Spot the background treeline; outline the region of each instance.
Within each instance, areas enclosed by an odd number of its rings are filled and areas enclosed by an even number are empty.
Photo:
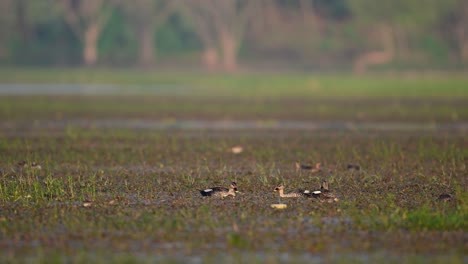
[[[357,72],[363,72],[372,67],[388,67],[405,69],[419,67],[446,69],[462,68],[468,64],[468,0],[391,0],[387,1],[365,0],[0,0],[0,64],[18,66],[31,65],[60,66],[99,65],[125,67],[129,66],[150,67],[154,66],[189,67],[203,67],[210,70],[235,71],[241,66],[303,69],[352,69]]]

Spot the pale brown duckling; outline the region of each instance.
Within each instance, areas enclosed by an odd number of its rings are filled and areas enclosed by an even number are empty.
[[[274,191],[278,191],[279,192],[279,196],[283,198],[287,198],[304,197],[311,197],[311,192],[307,190],[303,191],[293,192],[285,194],[284,191],[284,186],[281,184],[280,184],[275,187]]]

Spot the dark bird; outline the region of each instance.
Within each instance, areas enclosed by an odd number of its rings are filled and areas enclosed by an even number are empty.
[[[452,200],[453,199],[452,195],[444,193],[444,194],[439,195],[438,199],[437,200],[439,201],[448,202]]]
[[[349,164],[347,166],[347,170],[354,170],[358,171],[360,170],[360,166],[359,165]]]
[[[320,187],[320,191],[316,191],[312,192],[312,197],[315,198],[316,198],[323,202],[327,202],[330,203],[339,201],[339,200],[334,193],[331,192],[329,188],[328,182],[324,180],[324,182],[323,180]]]

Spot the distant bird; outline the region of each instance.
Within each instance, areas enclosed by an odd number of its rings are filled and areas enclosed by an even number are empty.
[[[235,154],[239,154],[243,152],[243,147],[241,146],[234,146],[230,148],[230,151]]]
[[[20,169],[25,169],[29,168],[33,170],[41,170],[42,168],[43,167],[35,162],[33,162],[29,163],[23,160],[17,163],[16,167]]]
[[[300,190],[296,192],[293,192],[285,194],[284,191],[284,186],[281,184],[280,184],[275,187],[274,191],[278,191],[279,192],[279,196],[283,198],[290,198],[303,197],[308,198],[313,196],[313,192],[312,192],[308,190]]]
[[[453,199],[452,195],[444,193],[444,194],[439,195],[438,199],[437,199],[438,201],[447,202],[451,201]]]
[[[307,165],[300,164],[297,160],[295,163],[296,170],[307,170],[311,172],[312,173],[316,173],[321,171],[321,163],[316,163],[315,166]]]
[[[31,169],[41,170],[42,168],[43,167],[35,162],[32,162],[31,165]]]
[[[329,187],[328,182],[324,180],[321,184],[320,191],[314,191],[313,194],[314,194],[313,197],[318,199],[323,202],[330,202],[328,203],[337,202],[340,200],[329,190]]]
[[[360,166],[359,165],[349,164],[347,166],[347,170],[354,170],[358,171],[360,170]]]
[[[92,202],[90,201],[87,200],[83,201],[82,207],[83,206],[84,207],[88,207],[92,206]]]
[[[211,196],[215,197],[222,198],[229,196],[236,196],[237,188],[237,184],[234,182],[232,182],[229,188],[221,187],[213,187],[202,190],[200,190],[201,195],[204,196]]]

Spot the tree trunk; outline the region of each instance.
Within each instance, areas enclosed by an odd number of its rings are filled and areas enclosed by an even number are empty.
[[[223,58],[223,67],[227,72],[231,72],[236,71],[238,66],[237,61],[237,45],[236,40],[232,33],[227,30],[222,30],[220,34],[221,40],[221,46]]]
[[[411,53],[408,39],[408,35],[401,27],[397,27],[394,31],[395,32],[394,37],[395,35],[395,51],[396,49],[395,55],[395,59],[398,61],[403,61],[407,60],[411,58]]]
[[[468,3],[464,0],[459,8],[460,15],[460,19],[457,24],[456,29],[456,34],[458,42],[460,58],[461,63],[468,63]]]
[[[455,31],[455,33],[457,41],[459,52],[459,59],[461,63],[465,63],[468,62],[468,34],[465,32],[468,32],[465,28],[464,25],[465,24],[463,20],[456,26]]]
[[[387,25],[384,25],[379,28],[379,32],[381,42],[383,47],[383,51],[372,51],[365,53],[361,55],[355,60],[353,68],[354,72],[360,74],[366,72],[368,67],[374,65],[381,65],[386,64],[392,61],[395,55],[395,42],[393,34],[393,31],[391,27]]]
[[[8,57],[7,54],[7,50],[4,46],[2,42],[1,44],[0,42],[0,59],[4,59]],[[1,39],[0,41],[1,42]]]
[[[219,57],[216,48],[212,47],[205,47],[202,57],[202,61],[205,68],[210,71],[214,71],[217,70],[219,62]]]
[[[22,41],[26,42],[28,41],[30,36],[30,32],[27,19],[28,14],[26,12],[26,7],[27,3],[23,0],[18,0],[14,3],[16,4],[15,9],[16,7],[15,13],[16,11],[16,26],[17,28]]]
[[[461,59],[463,63],[468,63],[468,40],[464,40],[466,41],[462,44],[461,53]]]
[[[153,46],[153,33],[152,28],[148,25],[142,25],[140,28],[139,36],[140,40],[139,59],[139,64],[140,66],[145,68],[153,65],[155,60],[155,54]]]
[[[85,31],[84,38],[84,45],[83,56],[84,62],[86,66],[92,66],[96,65],[98,58],[97,45],[100,32],[100,28],[99,24],[95,23],[88,26]]]

